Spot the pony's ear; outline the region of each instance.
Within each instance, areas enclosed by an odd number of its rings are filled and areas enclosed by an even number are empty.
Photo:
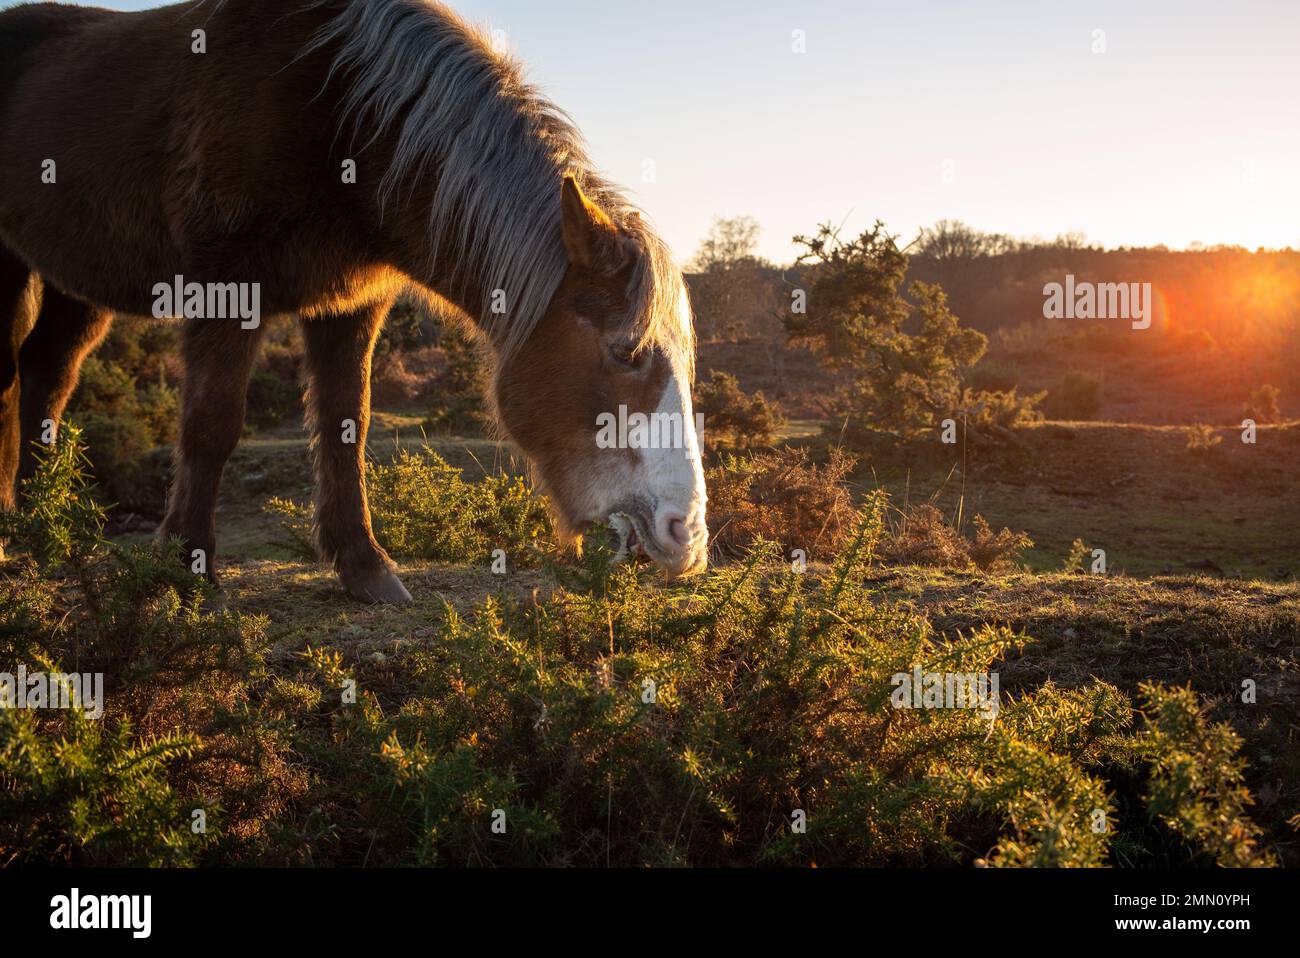
[[[615,226],[607,215],[587,199],[572,174],[564,176],[561,199],[563,240],[570,264],[580,269],[593,270],[614,257],[617,251],[617,234]]]

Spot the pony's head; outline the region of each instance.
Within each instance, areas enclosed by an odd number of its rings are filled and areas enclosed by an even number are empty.
[[[580,134],[567,116],[529,85],[518,62],[496,50],[492,39],[438,3],[353,0],[319,30],[308,51],[334,46],[331,75],[349,80],[338,123],[352,126],[360,143],[384,142],[392,157],[376,191],[380,228],[402,272],[465,309],[494,348],[493,400],[498,422],[529,458],[566,539],[578,545],[587,526],[615,518],[637,548],[673,576],[699,571],[706,563],[705,487],[691,402],[694,344],[689,302],[683,278],[664,243],[613,186],[594,173]],[[399,214],[383,216],[391,200]]]
[[[499,360],[493,391],[500,423],[533,463],[565,538],[579,543],[587,526],[619,516],[632,528],[628,542],[672,576],[691,574],[704,568],[707,550],[706,493],[691,399],[694,347],[690,307],[683,279],[662,243],[635,214],[622,214],[618,223],[586,197],[573,177],[563,178],[560,221],[567,268],[543,315],[526,339]]]

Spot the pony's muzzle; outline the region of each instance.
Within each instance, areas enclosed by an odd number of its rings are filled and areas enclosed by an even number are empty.
[[[652,512],[634,507],[610,516],[610,523],[620,533],[619,560],[639,555],[650,559],[671,579],[697,574],[707,568],[707,528],[702,520],[693,522],[681,511],[671,507],[662,507]]]
[[[694,521],[684,512],[672,506],[661,507],[655,513],[652,523],[653,533],[647,544],[647,551],[656,564],[671,578],[684,577],[702,572],[707,567],[707,552],[708,530],[701,516]]]

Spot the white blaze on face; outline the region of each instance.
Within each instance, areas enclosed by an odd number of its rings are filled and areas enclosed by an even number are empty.
[[[706,495],[700,440],[697,433],[689,386],[689,356],[675,343],[668,348],[671,372],[655,413],[660,422],[673,424],[672,441],[660,441],[657,448],[641,449],[644,488],[654,503],[653,539],[660,554],[654,557],[677,572],[696,571],[704,566],[707,552]],[[679,291],[677,320],[681,325],[682,343],[690,342],[691,310],[686,290],[683,284]]]
[[[686,568],[701,564],[707,544],[706,507],[707,500],[700,448],[685,370],[674,358],[672,374],[668,380],[656,411],[659,423],[672,424],[671,436],[662,434],[659,448],[640,449],[644,487],[654,503],[654,544]]]
[[[592,463],[590,478],[583,484],[582,499],[575,504],[579,512],[595,519],[635,520],[642,547],[656,563],[674,575],[698,572],[706,566],[708,535],[706,520],[707,501],[701,450],[689,388],[690,306],[683,285],[680,298],[679,317],[683,325],[681,338],[663,347],[671,368],[655,410],[619,410],[628,422],[621,421],[617,448],[635,450],[634,457],[602,458]],[[613,424],[616,417],[612,412],[602,414],[608,433],[597,432],[597,447],[614,448]],[[635,418],[647,421],[623,437],[621,428]]]

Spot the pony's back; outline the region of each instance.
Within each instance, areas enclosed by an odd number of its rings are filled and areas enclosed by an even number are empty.
[[[44,42],[65,36],[107,16],[112,16],[111,11],[52,3],[37,3],[24,5],[0,12],[0,97],[2,97],[12,81],[26,69],[31,57]]]

